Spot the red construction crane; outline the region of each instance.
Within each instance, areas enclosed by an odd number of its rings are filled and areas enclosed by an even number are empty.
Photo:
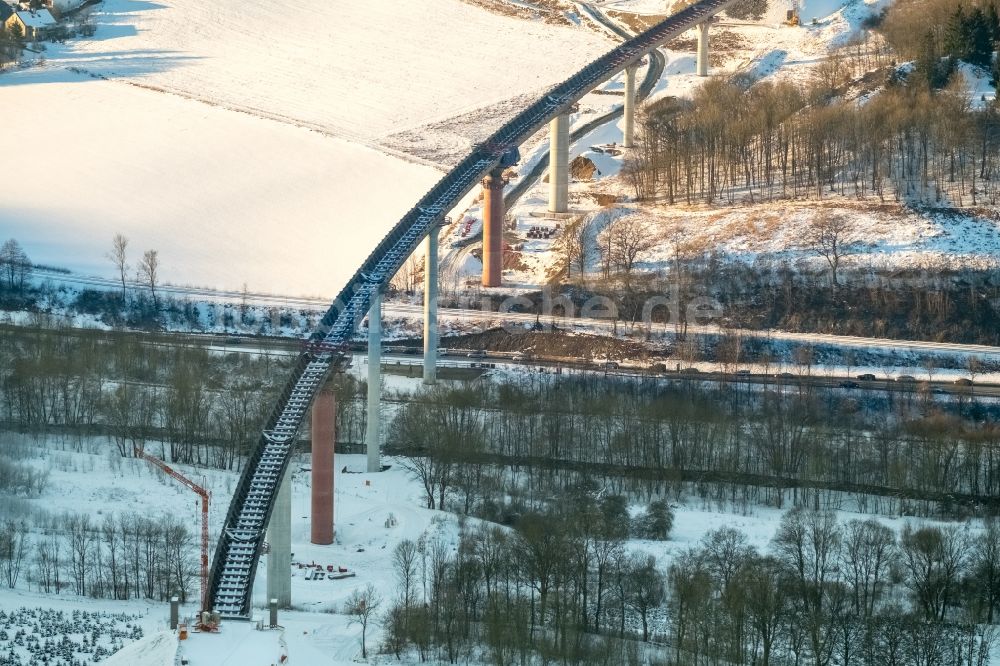
[[[201,532],[201,563],[200,574],[201,590],[199,619],[202,612],[208,610],[208,541],[209,537],[208,518],[208,512],[210,497],[210,492],[179,473],[161,460],[144,452],[139,446],[134,446],[134,456],[143,459],[155,466],[165,473],[178,481],[200,496],[201,500],[202,521]]]

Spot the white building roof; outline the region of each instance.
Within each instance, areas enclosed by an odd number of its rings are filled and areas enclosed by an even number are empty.
[[[35,29],[43,29],[57,25],[57,22],[48,9],[43,8],[35,11],[18,11],[16,13],[21,22],[27,27]]]

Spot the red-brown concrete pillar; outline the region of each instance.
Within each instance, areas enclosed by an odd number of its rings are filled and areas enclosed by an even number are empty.
[[[502,176],[502,170],[498,168],[491,172],[483,181],[484,194],[483,219],[482,285],[486,287],[501,287],[503,260],[503,229],[505,212],[504,207],[503,194],[504,182]]]
[[[311,540],[313,544],[327,545],[333,543],[334,527],[334,453],[336,408],[334,394],[323,390],[316,398],[312,408],[311,431],[312,460],[311,483],[312,487],[311,518]]]

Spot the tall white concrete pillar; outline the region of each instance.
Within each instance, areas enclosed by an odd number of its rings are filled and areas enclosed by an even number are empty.
[[[697,76],[708,76],[709,70],[709,32],[710,22],[707,21],[697,25],[698,34],[697,41]]]
[[[268,528],[267,537],[269,545],[267,565],[267,599],[276,599],[279,608],[291,608],[291,474],[287,469],[278,490]]]
[[[568,211],[568,194],[569,174],[568,170],[569,138],[569,117],[567,113],[553,119],[550,124],[550,165],[549,170],[550,192],[549,212],[564,213]]]
[[[368,472],[377,472],[381,470],[379,447],[380,443],[381,364],[381,312],[382,297],[381,293],[376,293],[372,299],[369,315],[368,360],[368,405],[366,427],[366,434],[367,468]]]
[[[425,257],[424,288],[424,357],[423,380],[424,384],[432,384],[436,382],[436,371],[438,340],[438,329],[437,316],[438,312],[439,248],[439,227],[435,226],[431,230],[427,238],[427,249]]]
[[[626,68],[625,73],[625,94],[624,111],[623,134],[623,147],[632,149],[634,142],[635,105],[636,97],[636,77],[638,64],[634,64]]]

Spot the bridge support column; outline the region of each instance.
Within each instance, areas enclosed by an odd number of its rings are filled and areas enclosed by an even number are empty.
[[[438,311],[439,247],[439,227],[433,226],[427,238],[427,251],[425,257],[424,286],[424,357],[423,380],[424,384],[434,384],[436,380],[436,371],[438,340],[438,328],[437,317]]]
[[[503,197],[504,182],[502,176],[502,169],[496,168],[483,181],[484,194],[483,213],[483,244],[482,259],[483,263],[482,286],[487,287],[501,287],[503,260],[503,231],[505,211]]]
[[[708,76],[709,70],[709,31],[710,23],[707,21],[697,25],[698,34],[697,37],[697,76]]]
[[[268,528],[267,537],[269,548],[267,566],[267,599],[276,600],[279,608],[290,608],[291,602],[291,471],[286,469],[278,491]]]
[[[568,165],[569,143],[569,114],[563,114],[553,119],[550,124],[550,163],[549,174],[550,194],[549,211],[555,213],[565,213],[568,209],[568,190],[569,178]]]
[[[334,531],[334,459],[336,406],[334,394],[328,391],[321,391],[317,396],[312,407],[311,424],[311,542],[320,545],[328,545],[333,543]]]
[[[634,143],[635,104],[636,100],[636,75],[639,64],[634,64],[626,68],[625,73],[625,94],[623,128],[623,140],[622,144],[624,148],[632,148]]]
[[[382,293],[376,292],[373,297],[369,314],[368,359],[368,381],[367,394],[368,402],[366,426],[366,432],[367,472],[381,472],[380,454],[379,450],[381,435],[380,429],[381,377],[381,341]]]

